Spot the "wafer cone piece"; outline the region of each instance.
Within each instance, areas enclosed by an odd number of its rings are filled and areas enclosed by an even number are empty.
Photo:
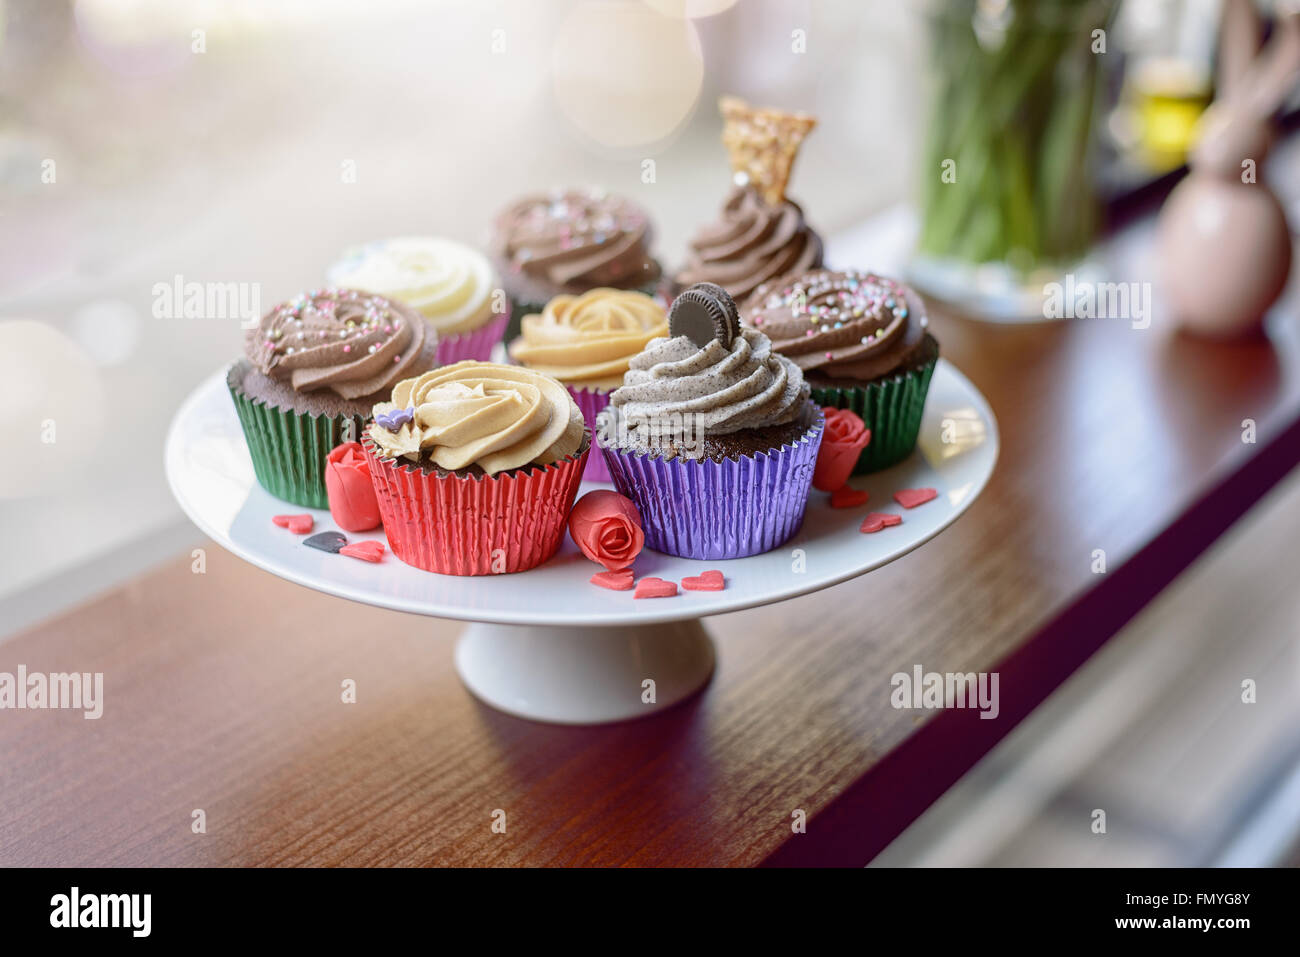
[[[733,96],[724,96],[719,101],[719,108],[724,119],[723,142],[730,155],[732,168],[738,183],[754,185],[766,202],[774,205],[782,203],[795,157],[803,140],[816,124],[816,119],[806,114],[785,112],[769,108],[756,108]]]

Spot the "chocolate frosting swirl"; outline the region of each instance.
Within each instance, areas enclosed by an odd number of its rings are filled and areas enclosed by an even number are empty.
[[[807,273],[790,282],[766,284],[758,289],[742,307],[742,320],[768,334],[775,349],[806,370],[816,370],[832,378],[873,379],[907,364],[926,337],[927,318],[920,297],[899,282],[864,271],[821,271]]]
[[[433,345],[435,335],[416,312],[398,303],[358,290],[332,288],[304,293],[271,309],[245,337],[245,353],[256,369],[273,380],[285,381],[299,392],[328,389],[345,399],[358,399],[390,390],[398,381],[422,370],[416,368],[427,343]]]
[[[661,271],[649,251],[654,233],[647,214],[632,201],[597,190],[567,189],[522,198],[498,214],[492,252],[505,269],[548,283],[560,291],[579,292],[595,286],[624,288],[640,286],[658,279]]]
[[[735,187],[725,201],[719,221],[701,228],[690,243],[689,259],[677,276],[677,282],[684,286],[700,282],[714,282],[739,301],[761,284],[822,266],[822,242],[816,232],[805,222],[801,208],[787,199],[774,206],[763,200],[754,186]]]
[[[799,415],[810,392],[798,367],[784,357],[773,353],[767,336],[752,328],[744,328],[727,348],[715,339],[700,348],[685,336],[655,339],[631,362],[622,387],[612,393],[610,401],[622,416],[631,421],[694,415],[705,436],[790,423]]]

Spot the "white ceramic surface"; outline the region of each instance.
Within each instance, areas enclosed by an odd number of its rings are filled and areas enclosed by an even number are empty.
[[[558,554],[541,567],[519,574],[468,578],[436,575],[404,565],[388,552],[381,563],[372,564],[306,547],[301,538],[271,523],[273,514],[313,512],[316,532],[335,529],[327,510],[310,510],[276,499],[258,485],[221,369],[200,385],[175,414],[167,439],[164,462],[170,487],[183,509],[204,533],[238,556],[278,576],[336,596],[410,613],[519,627],[468,629],[457,651],[461,677],[479,698],[511,714],[560,723],[592,723],[640,716],[667,707],[705,684],[713,668],[712,649],[696,618],[775,602],[831,586],[895,560],[937,535],[971,505],[994,471],[999,445],[996,421],[983,397],[953,366],[941,359],[931,383],[917,452],[892,469],[851,481],[871,493],[868,506],[843,510],[830,509],[827,494],[813,490],[802,530],[787,544],[769,553],[737,560],[708,562],[675,558],[647,550],[636,560],[635,573],[677,581],[713,567],[723,571],[727,588],[717,592],[682,592],[675,598],[641,600],[588,583],[598,569],[566,538]],[[866,536],[857,529],[869,509],[902,513],[904,523]],[[896,489],[936,487],[938,498],[911,511],[900,508],[891,497]],[[641,681],[648,676],[657,682],[655,703],[643,703]],[[680,628],[642,628],[667,622],[688,622]],[[349,536],[352,541],[383,536],[376,532]]]

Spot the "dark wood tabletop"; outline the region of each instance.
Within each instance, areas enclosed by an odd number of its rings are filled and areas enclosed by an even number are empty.
[[[996,326],[934,313],[943,353],[986,395],[1000,422],[1002,454],[991,483],[966,515],[939,537],[893,564],[824,592],[707,621],[720,652],[717,673],[703,694],[661,715],[614,726],[567,729],[516,720],[477,703],[455,677],[451,651],[462,624],[383,611],[312,592],[259,571],[206,541],[206,572],[197,575],[187,555],[0,645],[0,670],[104,672],[105,713],[94,722],[73,711],[0,712],[0,865],[652,865],[865,864],[1300,459],[1300,335],[1294,299],[1274,310],[1270,338],[1229,344],[1187,339],[1158,321],[1146,330],[1119,319]],[[919,665],[929,672],[999,671],[1001,707],[997,720],[980,720],[976,711],[915,712],[890,706],[890,675]],[[356,680],[356,704],[341,702],[343,680]],[[206,833],[193,832],[194,810],[205,812]],[[798,811],[807,814],[806,834],[791,830]],[[1255,421],[1255,443],[1242,441],[1247,419]],[[505,811],[505,833],[492,830],[496,811]],[[1106,572],[1094,572],[1097,549],[1106,552]]]

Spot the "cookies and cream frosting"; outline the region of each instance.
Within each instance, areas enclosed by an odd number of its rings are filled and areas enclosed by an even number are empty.
[[[285,382],[300,393],[328,389],[344,399],[364,398],[391,389],[395,383],[418,372],[422,354],[427,354],[437,337],[413,310],[383,297],[353,289],[329,289],[307,292],[270,310],[245,337],[245,354],[256,370],[270,378]]]
[[[685,335],[653,339],[642,353],[632,359],[622,387],[611,394],[610,403],[627,421],[665,421],[677,416],[689,416],[706,436],[790,423],[802,412],[810,391],[799,368],[789,360],[773,352],[768,337],[754,328],[743,328],[727,347],[715,338],[701,348]]]
[[[754,186],[734,188],[726,200],[717,221],[702,228],[691,241],[688,260],[676,277],[680,285],[708,282],[717,284],[738,300],[750,295],[760,284],[820,267],[822,262],[822,240],[806,222],[799,206],[787,199],[773,205],[765,201]]]
[[[383,456],[427,462],[449,471],[476,466],[488,475],[530,464],[545,465],[579,452],[584,436],[584,422],[578,407],[563,385],[547,376],[522,367],[467,360],[427,372],[415,378],[403,380],[394,387],[391,400],[374,406],[375,421],[367,432]]]
[[[515,361],[578,388],[613,390],[621,385],[631,360],[652,340],[667,335],[668,325],[663,308],[651,297],[635,291],[598,288],[577,296],[562,295],[552,298],[540,314],[525,316],[522,321],[522,336],[510,344],[509,353]]]
[[[361,289],[403,302],[418,311],[434,329],[443,334],[459,334],[479,328],[492,318],[496,280],[488,259],[476,250],[452,240],[428,237],[399,237],[351,248],[328,272],[330,282],[339,286]]]
[[[775,349],[805,370],[814,370],[833,378],[872,379],[901,367],[920,346],[926,334],[927,319],[920,299],[901,283],[869,272],[818,270],[789,281],[768,284],[757,290],[741,308],[741,320],[769,335]]]

